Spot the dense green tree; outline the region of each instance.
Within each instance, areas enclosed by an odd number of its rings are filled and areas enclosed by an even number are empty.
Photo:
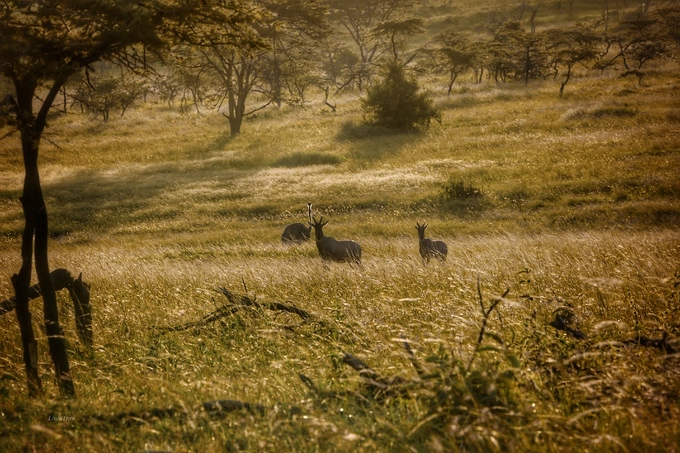
[[[441,121],[441,116],[427,93],[421,91],[415,78],[408,76],[405,67],[398,61],[388,63],[384,68],[382,78],[373,85],[367,89],[367,96],[362,101],[365,121],[369,124],[405,131],[414,131],[427,129],[432,120]]]

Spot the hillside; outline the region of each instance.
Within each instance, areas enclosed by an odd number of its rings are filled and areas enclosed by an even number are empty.
[[[492,82],[458,81],[449,97],[444,79],[422,79],[442,113],[442,122],[421,133],[399,133],[365,127],[357,93],[337,95],[335,113],[316,96],[303,108],[268,109],[245,121],[241,136],[230,138],[226,119],[217,111],[188,112],[151,100],[105,122],[74,111],[54,115],[41,145],[40,172],[50,215],[50,265],[82,276],[92,289],[94,348],[90,352],[77,338],[72,302],[65,290],[58,296],[78,399],[60,400],[50,361],[40,299],[31,303],[46,399],[28,399],[19,328],[13,312],[0,316],[0,451],[642,451],[675,451],[680,435],[678,356],[680,328],[680,180],[680,81],[677,62],[664,60],[650,65],[642,84],[611,71],[579,70],[561,98],[557,80]],[[13,296],[10,278],[20,268],[22,159],[16,133],[0,141],[0,300]],[[313,241],[292,248],[279,242],[285,224],[306,221],[306,202],[313,202],[314,214],[330,221],[325,234],[362,244],[362,267],[322,262]],[[427,8],[430,29],[470,23],[470,32],[480,33],[473,15],[488,17],[495,9],[460,1],[451,6]],[[416,222],[428,222],[427,236],[447,242],[448,260],[423,264],[418,253]],[[536,16],[548,25],[573,15]],[[574,2],[574,16],[585,12],[587,2]],[[358,373],[358,358],[372,369]]]

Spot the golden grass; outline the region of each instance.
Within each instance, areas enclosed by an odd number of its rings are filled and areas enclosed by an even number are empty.
[[[103,125],[72,114],[51,119],[49,142],[42,143],[41,172],[51,222],[50,265],[80,272],[93,289],[95,349],[92,357],[77,343],[67,294],[58,295],[79,399],[71,402],[58,400],[49,362],[39,299],[32,304],[47,400],[27,400],[18,328],[12,313],[0,319],[0,450],[75,450],[282,451],[456,450],[664,450],[680,437],[676,357],[651,348],[622,345],[637,334],[659,339],[664,331],[678,345],[677,272],[680,267],[679,197],[678,79],[673,65],[651,77],[643,88],[608,76],[575,80],[559,100],[554,82],[523,86],[469,86],[450,98],[439,96],[444,122],[421,135],[372,135],[361,128],[359,102],[348,97],[338,100],[338,114],[325,113],[321,105],[269,112],[245,124],[241,138],[227,139],[225,119],[215,113],[185,115],[149,104]],[[9,277],[19,269],[21,163],[15,137],[0,142],[0,298],[12,295]],[[287,248],[278,241],[285,223],[304,220],[307,200],[329,220],[326,234],[362,243],[364,268],[322,264],[313,243]],[[482,404],[461,413],[446,400],[433,409],[438,390],[457,391],[447,356],[467,364],[475,356],[474,370],[508,391],[504,417]],[[160,334],[154,329],[196,320],[226,303],[217,286],[258,296],[256,300],[290,302],[317,315],[324,322],[303,324],[291,315],[249,310],[197,329]],[[400,375],[409,382],[408,395],[377,400],[367,397],[357,375],[340,362],[341,352],[354,353],[384,375]],[[423,266],[417,252],[415,221],[429,222],[428,235],[449,244],[449,261]],[[476,279],[486,305],[509,288],[511,292],[489,319],[489,329],[504,341],[492,351],[474,353],[482,321]],[[214,418],[199,409],[202,402],[221,398],[261,403],[268,408],[264,415],[240,413]],[[183,418],[155,419],[123,426],[96,417],[170,406],[181,408]],[[588,339],[579,342],[548,326],[556,310],[572,309]],[[470,183],[484,194],[480,200],[443,200],[442,189],[450,180]],[[418,378],[399,340],[403,335],[413,343],[417,356],[438,378],[427,381]],[[297,373],[308,375],[322,390],[351,391],[338,399],[316,397],[300,380]],[[51,413],[76,419],[54,423],[47,419]],[[501,379],[507,371],[516,375],[509,385]],[[520,368],[508,365],[508,355],[519,359]]]
[[[532,318],[547,336],[553,310],[566,305],[578,313],[582,331],[605,338],[629,338],[638,328],[651,335],[678,316],[659,320],[653,313],[670,308],[664,300],[671,288],[669,268],[680,261],[679,233],[667,230],[634,233],[616,232],[545,233],[537,236],[501,235],[459,238],[444,236],[449,245],[449,261],[424,267],[418,257],[414,231],[411,238],[361,238],[367,258],[361,271],[342,265],[321,266],[311,243],[295,249],[277,244],[240,244],[214,237],[148,241],[94,241],[83,244],[53,244],[53,266],[85,270],[85,279],[92,284],[96,340],[94,358],[90,358],[73,342],[72,365],[79,395],[75,404],[48,403],[48,407],[30,405],[31,422],[58,432],[58,440],[22,427],[27,445],[46,446],[85,442],[91,448],[115,450],[115,437],[93,437],[90,432],[103,429],[89,417],[152,407],[183,406],[189,413],[189,428],[162,421],[116,431],[123,445],[152,445],[175,449],[193,448],[221,449],[232,435],[254,448],[258,440],[281,449],[309,448],[316,442],[368,450],[373,442],[363,423],[330,429],[340,422],[334,413],[315,410],[296,374],[304,373],[327,388],[339,390],[356,384],[354,375],[332,364],[341,351],[356,353],[382,374],[413,375],[396,339],[402,335],[411,340],[423,359],[442,343],[466,361],[472,354],[470,340],[478,334],[480,319],[475,279],[479,278],[485,301],[510,287],[509,300],[499,311],[503,316],[490,325],[508,340],[512,331],[521,336]],[[671,388],[642,373],[646,362],[664,363],[659,353],[626,349],[615,355],[607,352],[597,356],[609,366],[602,383],[615,384],[620,391],[599,405],[607,412],[619,412],[619,404],[641,417],[649,417],[647,404],[628,406],[628,399],[644,388],[648,397],[660,398],[670,411],[663,425],[677,434],[677,406],[658,393]],[[199,329],[159,335],[153,329],[198,319],[226,301],[213,290],[220,285],[241,292],[243,283],[259,300],[291,302],[331,323],[330,333],[321,327],[299,325],[291,332],[281,326],[299,324],[293,317],[248,312]],[[205,415],[193,411],[204,401],[221,398],[258,402],[269,407],[302,405],[305,416],[297,419],[298,430],[319,423],[296,448],[267,429],[269,423],[282,424],[276,415],[265,416],[262,422],[250,417],[205,425]],[[4,333],[3,356],[11,359],[0,363],[4,374],[2,410],[8,420],[28,410],[17,405],[25,393],[18,328],[12,316],[0,317],[0,328]],[[579,401],[576,396],[603,398],[600,387],[585,382],[564,396]],[[48,394],[55,395],[46,348],[42,346],[40,365]],[[559,406],[540,408],[565,422],[577,414]],[[47,423],[44,414],[50,411],[77,418],[72,423]],[[393,419],[397,431],[412,429],[416,415]],[[71,313],[62,309],[67,338],[75,339]],[[654,441],[639,430],[630,430],[636,441]],[[362,412],[345,400],[346,409],[363,420]],[[539,387],[546,376],[527,368]],[[40,304],[33,302],[35,319],[41,318]],[[67,307],[67,295],[60,295],[60,305]],[[347,443],[347,434],[358,432],[357,438]],[[303,434],[288,425],[283,432]],[[184,438],[182,432],[193,432],[193,441]],[[525,349],[527,365],[534,348]],[[37,331],[41,345],[46,344],[43,332]],[[544,404],[540,398],[527,397],[536,404]],[[660,429],[661,420],[647,420]],[[384,447],[383,433],[376,436]],[[608,327],[603,321],[617,321]]]

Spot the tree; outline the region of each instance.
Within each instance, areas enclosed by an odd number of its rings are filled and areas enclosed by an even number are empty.
[[[360,62],[353,72],[346,77],[339,89],[349,86],[355,83],[359,90],[363,90],[364,86],[371,78],[375,68],[379,65],[378,61],[385,53],[396,50],[396,46],[399,35],[408,35],[416,32],[421,25],[404,16],[415,3],[413,0],[324,0],[329,7],[331,20],[338,23],[349,35],[353,43]]]
[[[451,95],[453,85],[460,74],[472,68],[476,57],[476,48],[468,37],[459,33],[451,32],[446,32],[435,37],[434,42],[436,47],[429,53],[432,59],[435,72],[444,72],[449,75],[447,95]]]
[[[233,21],[217,22],[192,30],[191,44],[184,45],[175,52],[183,55],[179,62],[183,73],[202,74],[210,92],[206,94],[206,99],[214,102],[218,109],[225,105],[224,117],[228,118],[231,138],[240,135],[243,119],[273,103],[280,105],[284,102],[299,105],[303,102],[305,91],[311,84],[318,84],[316,79],[310,75],[315,44],[325,33],[324,9],[312,3],[289,0],[263,0],[259,1],[244,1],[241,5],[242,11],[236,11],[231,3],[213,7],[220,10],[223,17],[238,17],[246,15],[254,20],[240,22],[238,29],[234,30]],[[259,104],[252,108],[248,108],[248,101],[254,93],[261,96]]]
[[[623,20],[610,30],[606,30],[605,41],[607,45],[598,66],[602,70],[616,66],[619,60],[623,64],[624,70],[621,77],[632,75],[637,77],[640,84],[645,74],[641,69],[650,61],[661,58],[673,58],[674,42],[674,29],[677,33],[677,25],[671,25],[667,20],[680,17],[676,9],[670,8],[663,8],[649,15],[643,7],[639,15]]]
[[[489,69],[498,83],[499,77],[503,82],[508,77],[518,80],[524,80],[526,84],[531,79],[543,77],[549,65],[549,59],[545,49],[545,37],[543,33],[526,33],[521,27],[520,23],[516,21],[508,21],[501,24],[494,32],[494,38],[487,47],[491,55]]]
[[[571,30],[554,29],[547,32],[549,46],[549,51],[552,55],[556,78],[559,73],[559,67],[564,68],[559,93],[561,97],[567,84],[571,78],[573,68],[578,64],[585,64],[597,58],[600,41],[599,37],[585,26],[580,26]]]
[[[324,85],[320,72],[315,69],[323,58],[323,51],[321,43],[331,33],[326,17],[327,9],[314,1],[286,0],[266,0],[265,5],[276,19],[266,30],[264,36],[271,48],[271,52],[265,56],[265,70],[263,74],[267,94],[279,108],[284,103],[300,106],[304,104],[306,91],[311,87]]]
[[[219,42],[219,38],[211,42],[209,47],[201,49],[201,54],[204,60],[216,76],[220,83],[221,98],[227,100],[227,112],[222,114],[228,119],[230,128],[230,136],[235,137],[239,135],[244,117],[269,105],[271,98],[258,108],[246,112],[246,100],[260,81],[264,70],[264,59],[269,50],[266,42],[261,39],[256,33],[249,33],[240,38],[237,43],[224,45]]]
[[[367,90],[367,97],[362,102],[365,120],[369,124],[376,125],[403,131],[414,131],[427,129],[432,120],[441,121],[441,116],[427,93],[421,92],[415,79],[407,75],[404,67],[399,61],[388,63],[383,70],[383,78]]]
[[[389,43],[393,59],[396,62],[399,58],[399,51],[402,49],[407,38],[419,33],[424,32],[424,20],[417,18],[409,18],[401,20],[388,20],[377,25],[373,30],[373,34],[384,35]]]
[[[190,19],[198,16],[198,7],[188,2],[165,0],[91,2],[87,0],[43,0],[37,3],[18,0],[4,0],[0,16],[0,73],[11,81],[14,92],[8,96],[10,120],[20,135],[25,172],[21,201],[25,220],[21,249],[22,264],[19,272],[12,277],[17,303],[16,313],[20,326],[30,396],[43,394],[37,367],[37,345],[32,328],[28,299],[33,260],[43,298],[45,322],[50,352],[61,394],[67,397],[75,396],[75,388],[70,371],[62,330],[59,324],[55,289],[50,276],[48,253],[48,216],[40,181],[38,162],[40,142],[47,123],[48,114],[57,96],[69,77],[101,60],[110,59],[129,67],[143,69],[147,67],[146,51],[159,51],[167,41],[183,39],[195,25]]]
[[[111,70],[101,71],[96,77],[91,74],[81,80],[71,97],[85,110],[92,115],[100,116],[104,122],[108,121],[111,111],[120,110],[120,116],[123,117],[127,109],[144,97],[148,91],[147,80],[132,73],[126,74],[122,68],[115,68],[120,69],[120,73]]]
[[[618,50],[612,60],[621,59],[626,70],[636,69],[639,70],[648,62],[654,59],[670,55],[670,41],[667,37],[665,28],[660,26],[658,19],[637,19],[622,22],[614,36],[610,37],[610,41]]]

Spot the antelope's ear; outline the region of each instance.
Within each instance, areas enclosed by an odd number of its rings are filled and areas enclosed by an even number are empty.
[[[78,277],[77,280],[81,282],[82,282],[82,272],[81,272]]]
[[[321,224],[322,227],[327,225],[329,222],[330,221],[326,221]]]

